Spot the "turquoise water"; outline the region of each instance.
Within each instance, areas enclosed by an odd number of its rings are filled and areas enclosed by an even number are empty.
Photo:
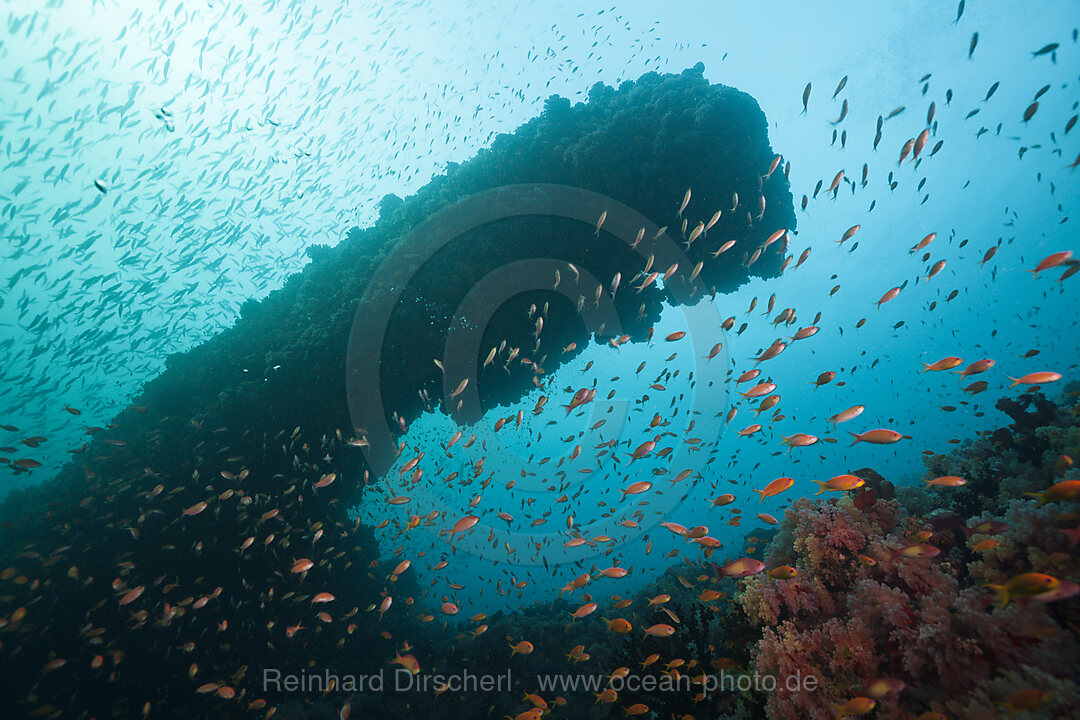
[[[16,715],[125,713],[320,717],[347,704],[364,717],[519,716],[537,675],[611,671],[658,653],[710,668],[785,673],[755,604],[760,583],[723,578],[727,561],[750,556],[774,571],[784,556],[808,578],[841,595],[799,523],[824,508],[795,503],[835,475],[881,476],[900,490],[901,510],[880,511],[893,489],[823,494],[894,550],[954,511],[962,524],[1003,517],[1012,528],[1039,526],[995,565],[936,535],[958,587],[984,593],[982,616],[1018,627],[1026,620],[994,613],[989,589],[1026,570],[1077,582],[1075,552],[1056,531],[1075,526],[1071,505],[1044,519],[1008,514],[1055,482],[1074,481],[1076,356],[1075,262],[1077,210],[1077,4],[1068,2],[739,7],[710,3],[508,7],[497,4],[109,4],[70,2],[5,6],[0,197],[0,415],[6,527],[0,634]],[[1057,667],[1051,694],[1024,711],[1043,714],[1076,695],[1077,669],[1040,645],[1022,660],[1003,652],[985,676],[957,679],[956,702],[878,638],[876,664],[838,670],[803,657],[825,686],[808,702],[769,692],[732,693],[715,705],[638,692],[609,703],[581,693],[550,711],[568,717],[827,717],[876,678],[901,676],[910,689],[876,697],[875,717],[988,717],[1039,684],[1017,669]],[[484,700],[468,693],[270,693],[261,681],[266,667],[384,669],[411,650],[424,671],[518,672],[511,690]],[[444,206],[493,187],[566,185],[602,195],[552,195],[561,226],[501,203],[508,225],[485,225]],[[1076,598],[1024,606],[1066,640],[1075,644]],[[185,596],[206,597],[218,586],[230,609],[213,621],[169,614]],[[1063,409],[1024,422],[1001,411],[1033,386]],[[421,239],[449,227],[479,243],[439,256],[408,232],[427,220]],[[402,299],[384,336],[359,334],[360,322],[397,291]],[[109,650],[139,659],[109,668],[119,680],[102,683],[92,658]],[[658,109],[624,100],[660,81],[647,73],[668,74]],[[917,488],[938,474],[964,476],[965,495]],[[954,356],[956,372],[984,358],[993,366],[969,377],[923,367]],[[678,650],[662,646],[639,630],[670,621]],[[647,600],[664,592],[688,615],[672,619]],[[148,618],[113,606],[136,586]],[[307,585],[291,563],[327,552]],[[873,428],[898,432],[897,443],[851,442]],[[143,697],[147,665],[161,661],[160,689]],[[737,395],[768,381],[775,406]],[[333,587],[329,622],[308,596]],[[634,625],[629,638],[603,631],[617,615]],[[85,624],[106,629],[104,648],[85,643]],[[536,649],[507,663],[505,646],[526,640]],[[791,488],[767,498],[754,491],[791,477]],[[382,413],[367,413],[372,387],[382,388]],[[855,405],[865,410],[835,427],[828,419]],[[502,264],[520,274],[488,290]],[[596,397],[567,411],[575,392],[592,388]],[[902,148],[926,132],[918,161]],[[778,340],[787,343],[775,358],[754,361]],[[565,657],[580,639],[593,658]],[[693,235],[719,211],[715,232]],[[524,206],[548,191],[520,190]],[[859,618],[854,600],[836,618]]]

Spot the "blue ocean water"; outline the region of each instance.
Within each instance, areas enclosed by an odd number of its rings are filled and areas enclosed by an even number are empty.
[[[86,468],[87,483],[106,476],[93,465],[114,420],[178,354],[244,323],[244,313],[291,281],[319,251],[376,222],[384,195],[405,198],[543,112],[549,94],[584,103],[596,82],[616,87],[650,72],[677,74],[702,62],[704,78],[750,94],[766,117],[768,141],[790,186],[797,223],[781,241],[792,260],[780,276],[751,276],[733,292],[703,293],[696,304],[665,304],[649,339],[617,343],[600,333],[573,349],[521,347],[520,357],[569,357],[521,399],[485,407],[482,417],[462,427],[453,410],[454,375],[409,423],[393,466],[364,491],[345,496],[348,517],[371,529],[379,550],[368,594],[394,598],[392,647],[378,649],[383,662],[400,653],[414,615],[430,628],[473,616],[548,608],[569,623],[562,600],[603,606],[657,587],[664,573],[715,575],[729,559],[760,553],[784,510],[831,477],[871,467],[897,485],[918,486],[927,453],[945,454],[1009,422],[994,403],[1021,393],[1008,379],[1044,371],[1064,376],[1043,390],[1056,399],[1076,377],[1075,278],[1056,282],[1071,264],[1031,276],[1040,260],[1076,246],[1077,176],[1077,6],[1074,2],[860,3],[741,5],[713,3],[542,4],[508,10],[504,4],[179,3],[68,2],[5,5],[0,133],[0,254],[0,424],[4,424],[5,493],[46,484],[66,468]],[[757,214],[756,197],[705,209],[692,200],[709,192],[687,180],[650,222],[680,240],[718,209],[727,217]],[[208,369],[268,387],[281,365],[253,352]],[[485,336],[472,389],[521,359]],[[922,368],[947,357],[996,360],[990,371],[968,378]],[[320,467],[357,488],[365,468],[362,453]],[[126,445],[134,458],[115,480],[153,477],[170,469],[139,464],[144,445]],[[408,559],[417,578],[407,607],[388,568]],[[738,396],[760,382],[775,383],[778,404],[755,416],[757,400]],[[529,298],[506,302],[528,333],[544,312]],[[641,276],[599,277],[604,297],[634,293]],[[851,443],[851,434],[890,428],[906,436],[894,444]],[[585,598],[572,581],[614,566],[631,570],[627,578],[590,580]],[[720,545],[711,550],[659,523],[700,528]],[[754,492],[783,476],[795,479],[792,489],[767,499]],[[917,164],[902,148],[926,129],[929,138]],[[348,393],[343,374],[303,378]],[[596,388],[592,401],[564,412],[576,390]],[[834,428],[828,418],[858,404],[866,410]],[[303,556],[288,546],[279,553],[282,588],[290,561]],[[753,361],[778,338],[788,343],[779,356]],[[328,430],[306,441],[329,457]],[[781,441],[802,432],[818,441],[790,448]],[[219,467],[184,484],[211,486]],[[685,229],[680,204],[685,187],[692,194]],[[978,395],[961,390],[978,379],[989,383]],[[757,367],[761,376],[736,385],[738,375]],[[811,324],[819,329],[806,339],[788,339]],[[836,379],[818,388],[813,381],[829,370]],[[638,459],[632,453],[650,439],[657,443]],[[292,469],[317,467],[319,452]],[[285,432],[300,422],[273,416]],[[477,524],[447,534],[466,517]],[[793,322],[773,322],[789,307]],[[551,286],[573,279],[568,267]]]
[[[856,2],[819,17],[815,9],[789,7],[782,13],[751,9],[659,8],[642,6],[521,16],[518,23],[463,34],[447,7],[363,7],[326,13],[326,34],[294,32],[315,9],[274,4],[264,13],[180,8],[181,21],[132,9],[132,22],[114,32],[101,6],[11,7],[5,55],[34,60],[10,65],[6,106],[5,269],[5,417],[77,446],[80,434],[61,407],[69,403],[101,425],[174,353],[232,324],[243,301],[264,296],[304,264],[307,245],[335,243],[349,226],[370,222],[378,198],[389,192],[406,196],[449,162],[465,160],[491,139],[535,115],[551,92],[579,101],[595,81],[616,84],[650,70],[677,70],[703,61],[708,79],[749,91],[767,113],[771,143],[790,165],[797,197],[841,169],[856,179],[867,162],[878,188],[885,188],[889,170],[908,179],[891,192],[846,194],[801,214],[797,248],[865,220],[858,254],[815,252],[785,290],[793,298],[821,289],[835,273],[844,281],[839,295],[799,310],[831,312],[838,327],[864,315],[877,294],[925,270],[876,279],[873,273],[844,273],[845,263],[876,268],[930,231],[970,242],[937,283],[975,295],[966,307],[1007,321],[1032,308],[961,257],[977,257],[999,239],[1015,238],[1015,261],[998,268],[1005,283],[1051,250],[1058,222],[1069,214],[1070,158],[1056,155],[1072,102],[1067,90],[1075,65],[1029,56],[1059,31],[1067,47],[1071,3],[1051,2],[1013,14],[1007,4],[972,5],[959,25],[951,22],[956,10],[932,3],[866,12]],[[932,356],[937,343],[915,337],[914,311],[936,298],[910,293],[883,309],[855,341],[885,357],[914,346]],[[921,130],[929,102],[936,102],[944,153],[909,174],[894,163],[904,139]],[[1016,321],[1000,340],[1025,349],[1060,333],[1053,325]],[[849,132],[847,149],[829,141],[841,98],[827,98],[845,75],[851,111],[840,128]],[[906,111],[888,121],[879,152],[869,153],[877,117],[902,106]],[[1030,123],[1019,121],[1031,97],[1045,84],[1064,92],[1047,92]],[[347,64],[339,53],[312,86],[305,80],[338,45],[351,48]],[[971,347],[985,338],[950,336],[943,349]],[[942,434],[941,420],[919,418],[929,438]],[[800,116],[802,88],[813,82],[809,114]],[[1042,309],[1052,316],[1063,292],[1049,292]],[[86,192],[99,178],[111,191],[100,198]],[[979,32],[980,43],[969,60],[969,30]],[[943,321],[949,333],[972,327],[968,322]],[[43,458],[53,470],[65,456],[58,451]],[[773,292],[762,287],[744,287],[746,298]],[[883,369],[871,374],[874,385],[894,375]],[[890,333],[891,324],[907,318],[907,331]],[[918,79],[928,72],[931,90],[924,96]],[[991,101],[981,102],[993,83],[1001,83]],[[450,72],[448,58],[461,59],[460,72]],[[525,47],[525,55],[500,52],[507,47]],[[484,28],[485,9],[469,27]],[[940,416],[950,427],[964,416]]]

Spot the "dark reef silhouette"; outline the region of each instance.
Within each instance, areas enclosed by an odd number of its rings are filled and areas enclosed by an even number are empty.
[[[703,265],[699,282],[711,292],[728,293],[753,275],[774,276],[781,266],[785,242],[774,243],[748,268],[746,261],[776,227],[796,228],[791,193],[782,170],[761,181],[773,157],[764,114],[748,94],[706,81],[701,64],[678,75],[649,74],[615,89],[597,83],[581,105],[553,95],[541,115],[404,199],[387,196],[372,227],[352,230],[338,246],[310,249],[311,263],[265,300],[245,304],[235,326],[190,351],[168,358],[167,369],[52,480],[11,493],[0,507],[0,567],[8,568],[0,590],[0,670],[7,689],[0,699],[3,717],[120,716],[261,717],[282,699],[264,698],[256,667],[347,667],[353,672],[378,671],[397,650],[396,639],[422,634],[403,619],[376,624],[364,609],[379,602],[387,574],[371,530],[350,519],[347,510],[363,490],[361,452],[348,446],[352,431],[344,388],[346,347],[357,302],[380,262],[416,223],[467,195],[508,184],[555,183],[603,193],[680,235],[677,207],[688,186],[694,191],[685,216],[707,218],[722,207],[726,214],[709,233],[710,249],[699,241],[686,254]],[[430,358],[440,356],[450,313],[470,286],[493,267],[523,257],[555,257],[574,263],[605,281],[618,271],[628,280],[641,270],[642,259],[594,228],[559,219],[517,219],[473,232],[419,272],[411,301],[403,304],[385,335],[382,380],[387,407],[408,421],[424,409],[416,390],[428,388],[438,397],[440,381]],[[651,287],[620,302],[625,333],[641,340],[670,293]],[[536,301],[553,303],[545,342],[587,341],[573,306],[551,293],[536,292]],[[508,402],[528,390],[531,374],[513,372],[480,388],[484,403]],[[519,322],[497,313],[488,331],[525,344]],[[333,593],[334,623],[318,621],[310,597],[317,592]],[[746,203],[764,197],[764,214],[728,213],[735,192]],[[398,580],[395,595],[418,594],[415,578]],[[707,251],[730,239],[734,248],[715,259]],[[314,562],[301,576],[289,571],[300,557]],[[313,484],[332,474],[337,481],[316,490]]]
[[[648,74],[617,89],[596,85],[583,105],[552,96],[541,115],[407,198],[386,197],[375,225],[352,231],[337,247],[312,249],[312,263],[266,300],[246,304],[235,327],[178,357],[53,480],[9,494],[0,511],[0,717],[334,718],[348,701],[356,718],[528,718],[536,674],[609,673],[620,667],[639,676],[690,679],[690,691],[605,695],[582,690],[546,693],[556,718],[623,718],[632,706],[665,718],[830,718],[842,703],[873,694],[878,717],[990,718],[1027,703],[1030,718],[1066,717],[1077,706],[1077,481],[1071,458],[1080,452],[1080,409],[1072,386],[1058,404],[1033,391],[997,404],[1014,422],[945,454],[926,453],[927,478],[957,476],[970,480],[961,487],[913,487],[884,467],[855,469],[867,487],[840,497],[794,499],[776,528],[751,532],[739,552],[771,570],[736,581],[707,561],[675,563],[642,591],[571,625],[568,597],[485,618],[486,633],[465,622],[423,622],[407,599],[421,597],[431,580],[420,568],[395,573],[399,558],[348,512],[364,489],[362,452],[349,444],[353,434],[346,392],[346,349],[358,303],[382,261],[413,228],[437,211],[478,192],[506,185],[558,183],[604,194],[682,237],[677,207],[688,186],[694,191],[685,216],[707,218],[739,197],[766,199],[761,220],[730,212],[687,254],[701,264],[701,291],[682,296],[651,286],[616,303],[627,336],[643,340],[663,304],[732,291],[752,275],[775,277],[784,263],[784,242],[773,243],[754,264],[745,262],[776,228],[795,228],[791,197],[783,171],[762,180],[772,160],[764,115],[749,95],[706,81],[701,65],[677,75]],[[406,424],[423,410],[422,389],[438,399],[445,391],[430,359],[440,357],[454,309],[474,283],[494,268],[525,258],[558,258],[602,279],[641,271],[641,259],[613,237],[575,220],[517,218],[472,230],[421,268],[380,344],[385,406]],[[398,653],[419,657],[424,672],[517,673],[508,693],[279,693],[264,691],[262,670],[379,674]],[[706,694],[699,679],[719,673],[815,676],[814,692],[740,690]],[[589,341],[571,303],[552,292],[533,290],[514,300],[553,304],[544,340],[554,346]],[[512,401],[530,388],[531,372],[517,368],[484,381],[479,398],[487,405]],[[1002,605],[991,591],[1031,572],[1062,579],[1051,591],[1027,592]],[[509,310],[495,312],[487,335],[528,346],[529,330]],[[641,629],[667,621],[679,626],[669,637],[652,637]],[[609,632],[604,617],[632,622],[632,633]],[[508,645],[527,638],[534,650],[512,657]],[[713,259],[709,249],[732,240],[732,250]]]

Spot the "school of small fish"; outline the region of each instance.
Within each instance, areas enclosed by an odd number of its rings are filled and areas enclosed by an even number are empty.
[[[174,486],[152,481],[164,470],[130,464],[122,477],[101,477],[88,468],[84,511],[103,521],[112,516],[106,499],[113,494],[137,495],[140,515],[111,518],[110,528],[133,539],[180,530],[191,542],[73,564],[92,544],[74,520],[58,531],[72,540],[21,551],[23,563],[0,571],[0,582],[27,588],[36,601],[0,609],[0,649],[9,653],[21,623],[37,622],[38,599],[65,582],[75,589],[107,578],[112,598],[98,605],[115,616],[86,618],[81,634],[38,671],[43,678],[77,662],[106,674],[127,669],[117,633],[171,632],[175,654],[227,637],[245,603],[281,604],[282,619],[263,631],[269,645],[303,641],[344,643],[360,624],[406,615],[467,639],[483,635],[496,608],[480,604],[486,593],[502,601],[532,593],[548,602],[570,598],[567,624],[603,623],[613,635],[644,634],[658,648],[641,665],[667,662],[667,673],[706,671],[665,655],[663,645],[683,625],[660,594],[639,608],[618,588],[648,570],[630,560],[664,546],[662,562],[679,561],[696,572],[678,578],[707,608],[729,599],[737,579],[763,573],[782,580],[798,572],[726,551],[718,528],[741,527],[748,507],[765,526],[776,525],[789,500],[808,494],[831,496],[859,489],[866,481],[840,467],[826,473],[800,473],[799,460],[837,442],[842,423],[853,445],[932,444],[901,418],[881,427],[859,421],[867,405],[833,401],[832,391],[858,388],[853,368],[819,367],[808,349],[845,335],[824,310],[800,319],[780,277],[773,295],[725,318],[722,329],[741,336],[751,325],[779,338],[714,370],[735,401],[718,412],[686,407],[685,398],[724,349],[725,337],[696,337],[688,326],[652,331],[634,375],[613,375],[589,360],[547,376],[539,359],[547,352],[573,353],[574,347],[546,348],[546,307],[522,307],[520,317],[537,344],[523,349],[498,341],[480,353],[480,378],[513,362],[531,362],[535,391],[524,407],[503,413],[482,428],[440,426],[440,437],[405,435],[394,470],[374,479],[353,527],[327,526],[302,514],[303,500],[346,480],[330,470],[332,455],[365,445],[363,432],[307,439],[302,429],[260,442],[287,457],[304,478],[276,500],[258,491],[243,454],[208,444],[215,429],[188,423],[218,471]],[[5,132],[5,174],[17,178],[34,154],[55,153],[43,176],[18,180],[2,197],[0,230],[33,238],[15,248],[11,261],[66,249],[86,270],[45,284],[43,267],[31,262],[7,277],[3,301],[17,306],[20,328],[43,339],[23,348],[7,337],[0,344],[17,368],[39,354],[59,359],[80,351],[70,344],[49,345],[50,327],[71,322],[80,341],[108,349],[93,360],[108,364],[111,352],[141,351],[122,344],[124,323],[146,324],[148,345],[198,325],[207,333],[225,325],[230,313],[199,307],[198,285],[237,285],[237,297],[260,296],[300,267],[304,248],[269,256],[258,251],[268,227],[254,217],[261,206],[279,203],[278,228],[294,228],[331,203],[330,197],[288,208],[329,181],[314,161],[324,150],[302,130],[304,118],[337,102],[338,87],[327,88],[301,110],[286,105],[284,82],[269,65],[247,79],[266,83],[269,103],[255,113],[234,111],[221,127],[210,127],[195,110],[181,118],[166,99],[146,118],[147,99],[135,89],[121,102],[103,85],[95,120],[142,128],[127,170],[85,167],[74,150],[88,116],[57,122],[48,140],[22,146]],[[978,265],[991,283],[1003,264],[1028,270],[1037,292],[1075,292],[1064,283],[1080,271],[1080,260],[1065,246],[1034,259],[1021,252],[1022,241],[979,239],[980,259],[959,259],[948,228],[929,228],[913,238],[893,238],[873,221],[874,200],[863,218],[836,218],[834,236],[805,240],[787,228],[773,228],[765,245],[742,260],[748,267],[773,242],[786,249],[781,274],[798,272],[816,244],[824,252],[857,252],[860,242],[895,244],[895,266],[883,269],[874,290],[855,301],[867,309],[849,336],[906,293],[925,292],[927,314],[948,306],[964,290],[940,287],[958,262]],[[803,212],[877,182],[892,192],[944,152],[938,126],[998,112],[995,134],[1022,133],[1054,87],[1045,86],[1022,108],[995,108],[996,82],[968,111],[953,108],[951,89],[929,101],[917,131],[893,134],[886,123],[909,110],[882,108],[861,174],[840,167],[797,196]],[[1076,377],[1075,366],[1039,366],[1039,349],[985,358],[978,347],[912,348],[908,384],[957,377],[934,401],[967,403],[984,391],[1048,387]],[[378,597],[368,607],[341,608],[322,584],[327,575],[361,560],[354,546],[362,524],[372,528],[395,568],[376,578]],[[709,239],[709,230],[730,214],[764,217],[764,195],[701,209],[691,188],[671,203],[670,226],[686,247],[704,244],[716,256],[730,249]],[[857,82],[844,75],[821,101],[810,81],[793,105],[848,145],[847,125],[859,105]],[[156,576],[151,552],[190,552],[208,563],[242,568],[249,598],[232,597],[198,577]],[[249,658],[239,658],[231,677],[205,677],[195,662],[190,665],[191,691],[271,718],[277,709],[244,690]],[[6,85],[46,103],[82,71],[101,47],[39,53],[32,61],[56,65],[56,80],[39,89],[21,85],[21,67],[7,71]],[[986,590],[1004,605],[1021,598],[1058,601],[1078,592],[1075,583],[1027,572]],[[790,464],[790,476],[760,478],[752,469],[704,471],[738,443],[761,445]],[[22,477],[43,467],[34,452],[50,435],[5,423],[1,462]],[[671,278],[678,268],[653,267],[651,256],[634,277],[602,278],[595,295],[637,292]],[[203,137],[235,134],[263,138],[259,156],[200,156]],[[886,677],[836,708],[840,717],[866,715],[893,688]],[[649,409],[612,430],[595,410],[618,395]],[[150,219],[112,224],[107,238],[84,222],[98,205],[111,207],[117,218],[136,205]],[[145,68],[148,75],[170,73],[169,32],[197,11],[177,5],[178,19],[157,29],[162,54]],[[1046,138],[1024,138],[1019,157],[1049,141],[1060,158],[1078,117],[1072,113]],[[55,393],[68,381],[64,376],[14,375],[3,367],[5,383]],[[1031,50],[1030,62],[1076,62],[1076,30],[1069,46],[1055,42]],[[517,720],[538,720],[566,701],[529,692]],[[204,196],[235,183],[253,188],[244,206],[211,206]],[[400,651],[384,660],[417,675],[425,666],[406,637],[392,637]],[[199,51],[247,68],[250,54],[207,36]],[[1080,500],[1080,484],[1070,480],[1047,488],[1038,503]],[[940,550],[924,541],[893,549],[896,556],[931,562]],[[444,486],[457,504],[439,509],[421,505],[426,485]],[[289,32],[311,32],[315,24],[297,3],[284,11]],[[536,639],[516,636],[505,643],[512,662],[528,662]],[[821,404],[812,412],[783,405],[797,384]],[[174,169],[168,154],[182,152],[203,163],[195,178]],[[803,374],[770,375],[778,357],[801,354]],[[759,170],[761,182],[792,169],[780,153]],[[447,398],[457,400],[469,387],[469,378],[445,377]],[[843,284],[835,275],[817,285],[822,308]],[[943,476],[925,482],[940,493],[966,484],[963,477]],[[42,182],[67,199],[54,206],[30,192]],[[432,584],[404,597],[396,587],[412,574]],[[611,218],[605,211],[582,237],[598,243]],[[528,458],[524,466],[495,449],[503,437]],[[352,116],[351,139],[377,130],[374,123]],[[462,547],[473,548],[492,569],[480,577]],[[36,19],[9,17],[7,33],[29,32]],[[204,79],[204,104],[214,103],[223,79]],[[669,506],[670,496],[704,497],[705,507]],[[162,232],[175,235],[164,254],[145,240]],[[514,493],[540,474],[546,494]],[[609,352],[633,354],[636,344],[612,338]],[[555,287],[580,271],[569,263],[551,279]],[[647,703],[624,705],[626,716],[649,716]],[[973,34],[966,53],[973,61],[986,51]],[[566,658],[577,665],[590,659],[580,644]],[[22,391],[2,390],[11,415]],[[619,693],[608,688],[596,703],[619,704]],[[1039,697],[1016,696],[1012,707],[1036,705]],[[451,128],[452,112],[425,119]],[[276,181],[255,188],[254,177],[264,171]],[[590,532],[602,520],[618,534]],[[45,311],[49,303],[64,309],[66,320]],[[143,12],[135,11],[127,28],[139,29]],[[1047,233],[1069,218],[1046,218]],[[21,126],[7,111],[0,128]],[[216,21],[235,22],[236,5]],[[495,527],[518,538],[500,543]],[[713,422],[733,433],[703,432]],[[975,527],[971,531],[992,535],[1003,528]],[[345,8],[318,23],[340,22]],[[931,73],[917,80],[928,95]],[[705,516],[714,529],[687,521]],[[64,405],[69,420],[84,410]],[[406,164],[401,178],[422,172]],[[628,668],[604,668],[615,678]],[[395,130],[408,144],[409,127]],[[689,468],[674,462],[699,457]]]

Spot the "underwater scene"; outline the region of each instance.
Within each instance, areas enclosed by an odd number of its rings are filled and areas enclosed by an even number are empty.
[[[1080,4],[1074,0],[599,3],[8,0],[0,16],[0,718],[619,720],[960,720],[1080,718],[1080,254]]]

